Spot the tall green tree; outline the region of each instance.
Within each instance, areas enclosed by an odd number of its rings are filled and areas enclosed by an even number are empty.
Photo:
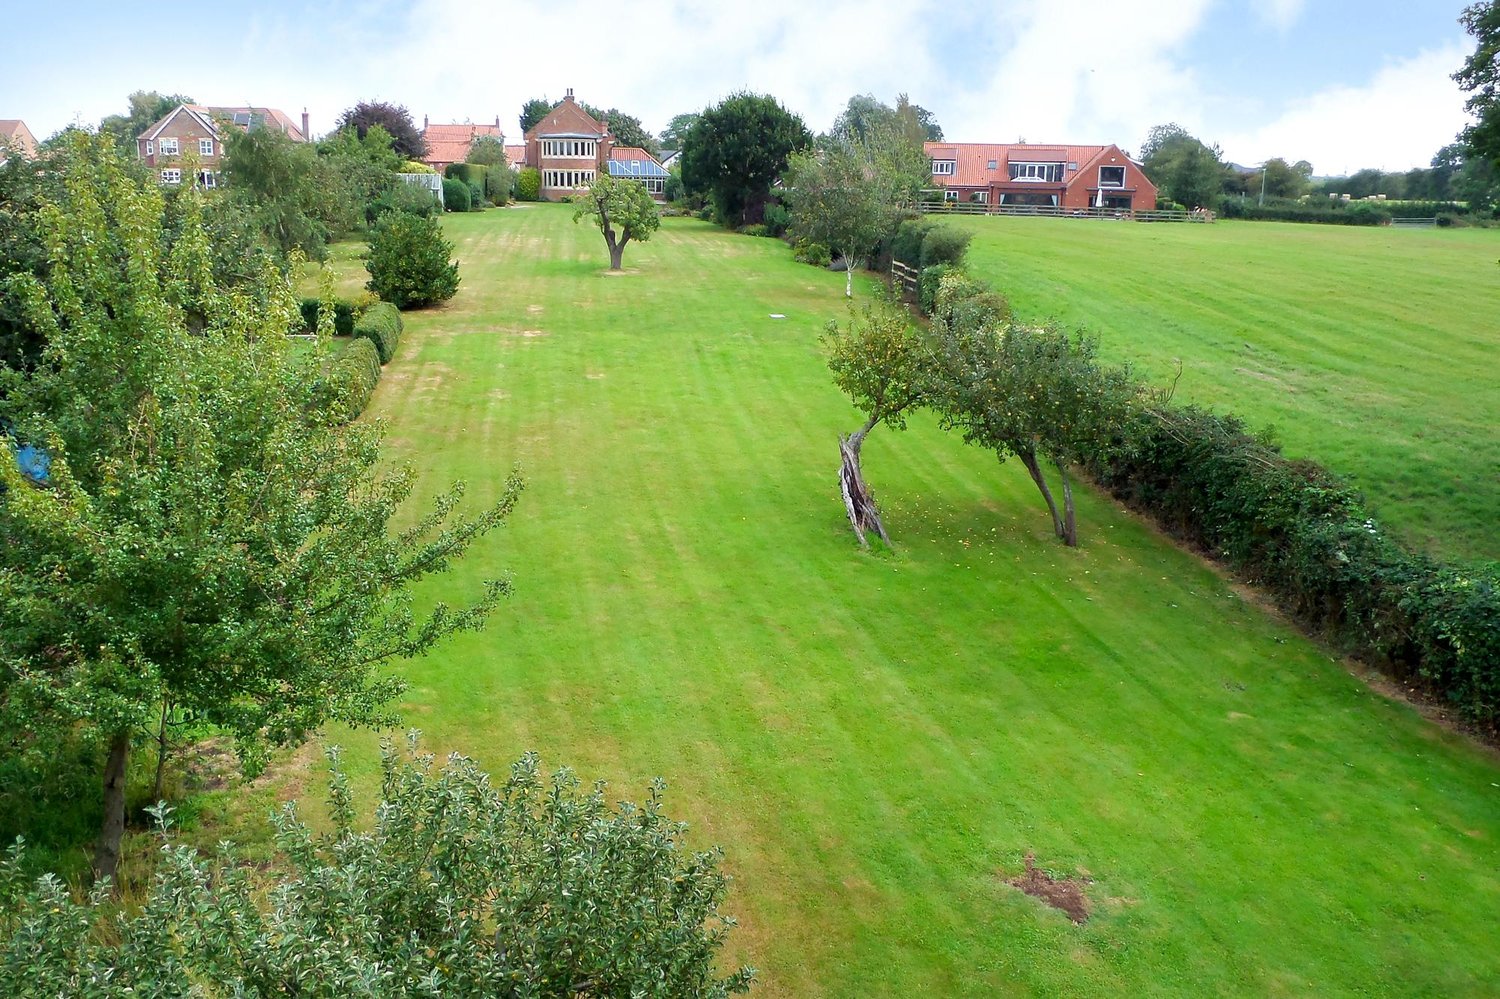
[[[1500,4],[1491,0],[1465,7],[1459,17],[1459,22],[1476,41],[1476,49],[1452,77],[1469,96],[1465,106],[1475,119],[1460,135],[1473,156],[1487,159],[1500,166]]]
[[[639,118],[624,112],[617,108],[600,109],[585,103],[580,103],[581,108],[601,122],[607,123],[609,131],[616,145],[638,147],[643,149],[655,156],[660,154],[660,147],[655,137],[644,128]]]
[[[791,233],[809,242],[823,244],[844,261],[846,276],[846,297],[852,298],[852,274],[894,225],[896,208],[875,166],[853,146],[834,143],[824,150],[794,153],[789,159],[782,196],[792,211]]]
[[[621,271],[625,247],[632,240],[645,243],[660,226],[660,218],[657,206],[642,184],[632,180],[621,180],[602,173],[578,200],[573,222],[588,219],[601,231],[609,253],[611,270]]]
[[[1226,170],[1218,147],[1208,145],[1173,123],[1152,128],[1141,150],[1144,171],[1165,197],[1191,208],[1213,206],[1224,189]]]
[[[427,143],[405,106],[381,101],[362,101],[343,111],[335,126],[339,130],[352,130],[363,140],[371,127],[378,125],[391,137],[394,149],[401,159],[423,159],[428,153]]]
[[[267,746],[295,742],[330,719],[357,725],[389,722],[386,705],[403,687],[388,665],[424,651],[453,631],[479,627],[508,587],[493,579],[455,608],[443,603],[418,614],[411,586],[443,569],[503,520],[519,494],[516,480],[470,515],[457,516],[458,485],[408,528],[393,531],[392,518],[412,492],[410,471],[380,469],[380,428],[370,423],[341,427],[338,413],[318,401],[326,344],[300,352],[284,334],[299,322],[290,284],[267,275],[265,295],[223,291],[215,285],[208,236],[197,213],[198,192],[186,191],[178,238],[167,249],[161,186],[129,175],[109,140],[79,135],[63,201],[44,205],[40,217],[51,266],[44,278],[21,274],[11,282],[46,339],[44,358],[31,372],[0,371],[0,418],[18,438],[44,445],[52,460],[45,486],[22,477],[13,461],[0,463],[0,719],[5,752],[43,756],[62,741],[85,737],[101,746],[104,811],[95,867],[106,878],[116,872],[125,821],[125,782],[132,751],[161,718],[180,710],[235,737],[249,773],[262,764]]]
[[[673,116],[670,120],[667,127],[659,134],[659,144],[662,149],[679,150],[686,134],[696,122],[700,116],[700,112],[687,112]]]
[[[157,121],[179,105],[196,103],[192,98],[182,94],[163,95],[155,91],[139,90],[131,93],[127,99],[128,111],[123,115],[110,115],[101,120],[99,131],[111,137],[122,151],[134,154],[138,137]]]
[[[474,138],[471,143],[466,162],[479,165],[504,167],[507,161],[504,144],[500,139],[492,135],[482,135]]]
[[[773,184],[780,178],[792,153],[808,148],[813,138],[800,117],[785,109],[774,97],[740,92],[705,110],[684,139],[682,153],[684,187],[691,193],[700,191],[711,197],[718,217],[727,225],[736,226],[760,221]]]
[[[543,120],[556,104],[545,97],[528,99],[522,106],[519,118],[520,127],[523,136]]]
[[[322,259],[334,231],[354,224],[354,208],[343,196],[344,178],[328,168],[311,144],[295,142],[278,129],[261,128],[248,131],[229,129],[225,134],[222,179],[229,196],[237,200],[254,219],[270,244],[286,255],[296,250],[315,259]]]

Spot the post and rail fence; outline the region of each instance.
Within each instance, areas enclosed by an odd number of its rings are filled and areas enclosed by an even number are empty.
[[[1030,216],[1116,220],[1129,220],[1145,222],[1212,222],[1215,218],[1214,212],[1205,210],[1192,211],[1180,210],[1139,210],[1093,207],[1083,208],[1037,205],[1003,205],[973,202],[929,202],[918,203],[918,210],[924,214],[940,214]]]

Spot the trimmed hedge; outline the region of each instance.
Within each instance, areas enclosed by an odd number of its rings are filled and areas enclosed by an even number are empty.
[[[1392,218],[1390,213],[1372,203],[1362,202],[1336,208],[1301,205],[1272,205],[1258,206],[1252,203],[1241,203],[1237,198],[1227,197],[1220,201],[1220,216],[1227,219],[1300,222],[1341,225],[1372,226],[1387,224]]]
[[[532,167],[525,167],[518,172],[516,183],[516,197],[518,201],[527,202],[534,202],[540,199],[541,177],[539,170]]]
[[[940,224],[928,230],[922,238],[920,253],[920,268],[925,268],[942,264],[957,266],[963,265],[966,252],[972,237],[972,233],[949,226]]]
[[[1381,533],[1357,493],[1316,462],[1289,460],[1270,444],[1249,434],[1239,420],[1193,408],[1162,407],[1123,432],[1118,445],[1090,464],[1096,479],[1117,497],[1149,513],[1167,530],[1210,553],[1274,596],[1280,606],[1304,624],[1400,680],[1417,683],[1452,702],[1468,719],[1493,732],[1500,724],[1500,562],[1464,567],[1410,552]]]
[[[345,347],[329,364],[327,372],[315,389],[315,398],[338,422],[347,423],[358,417],[367,406],[381,375],[380,361],[374,345],[368,339],[357,338],[349,342]]]
[[[444,205],[446,212],[467,212],[471,210],[472,204],[472,196],[468,184],[460,180],[446,177],[442,182]]]
[[[377,302],[370,306],[353,326],[353,337],[369,340],[376,350],[379,364],[390,363],[404,328],[404,322],[398,309],[390,302]]]
[[[484,207],[484,193],[481,185],[472,181],[467,183],[470,193],[470,203],[472,211],[482,211]]]
[[[507,167],[496,165],[488,170],[484,179],[484,195],[493,204],[497,206],[503,206],[508,202],[514,178],[512,171]]]
[[[921,268],[921,251],[923,242],[928,232],[942,224],[938,221],[929,217],[920,217],[901,222],[891,242],[891,252],[894,259],[908,266],[915,268]]]
[[[336,335],[347,336],[353,334],[355,322],[353,303],[345,300],[336,300],[335,305],[335,319],[334,326]],[[320,310],[320,300],[314,296],[301,299],[299,305],[302,322],[302,332],[313,333],[317,331],[317,322]]]

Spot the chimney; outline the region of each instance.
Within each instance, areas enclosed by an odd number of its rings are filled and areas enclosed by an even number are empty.
[[[496,114],[494,126],[498,129],[500,126],[500,118],[498,114]]]
[[[572,87],[567,88],[564,100],[567,102],[574,102],[574,92]]]
[[[424,113],[424,124],[423,126],[425,132],[429,126],[429,120],[428,116]]]
[[[303,138],[310,142],[311,138],[309,128],[309,116],[307,108],[305,106],[302,113],[302,130]]]

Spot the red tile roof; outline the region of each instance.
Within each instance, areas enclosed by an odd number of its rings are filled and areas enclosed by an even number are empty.
[[[648,160],[659,163],[650,153],[639,147],[619,147],[611,147],[610,158],[615,161]]]
[[[143,133],[144,138],[155,139],[164,127],[184,109],[208,126],[214,134],[219,134],[218,122],[223,119],[233,120],[235,115],[247,115],[272,124],[295,141],[302,142],[309,141],[300,128],[288,115],[277,109],[258,107],[229,107],[183,104],[174,108]]]
[[[523,166],[525,164],[526,152],[526,146],[522,144],[520,145],[505,145],[505,151],[507,164],[513,167]]]
[[[1009,162],[1053,162],[1076,163],[1080,172],[1086,169],[1089,163],[1115,146],[1105,145],[982,144],[974,143],[927,142],[923,145],[930,158],[956,160],[955,173],[940,178],[950,187],[986,187],[993,181],[1009,181]],[[995,162],[995,169],[990,169],[989,162]]]
[[[493,136],[503,142],[504,135],[499,126],[463,123],[429,124],[422,131],[428,145],[428,154],[424,161],[433,165],[466,162],[472,142],[477,136]]]

